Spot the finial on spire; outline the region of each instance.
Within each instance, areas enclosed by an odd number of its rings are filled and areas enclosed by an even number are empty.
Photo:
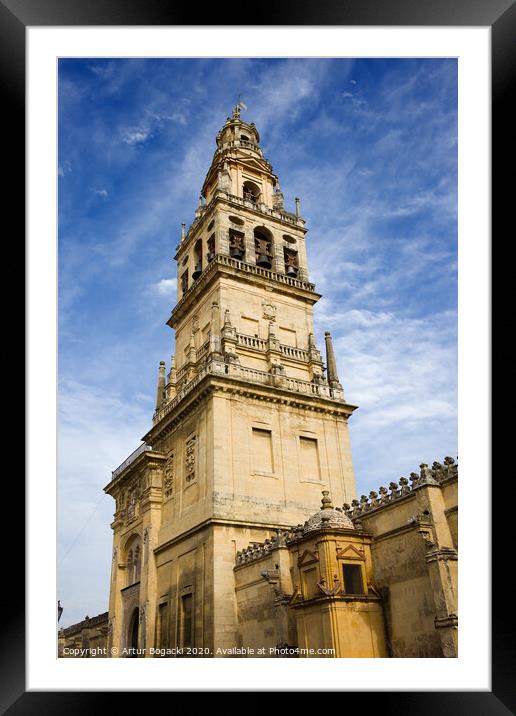
[[[234,107],[233,112],[233,119],[240,119],[240,115],[241,109],[247,109],[247,107],[245,103],[241,100],[241,96],[239,93],[238,98],[238,102],[236,106]]]
[[[323,497],[321,501],[322,505],[321,508],[322,510],[327,509],[333,509],[333,506],[329,491],[325,490],[322,493]]]
[[[185,238],[185,223],[181,223],[181,242],[183,242]]]

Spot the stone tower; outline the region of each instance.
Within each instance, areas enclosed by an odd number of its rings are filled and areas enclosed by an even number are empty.
[[[305,240],[306,231],[297,198],[295,212],[286,211],[278,180],[260,148],[260,137],[254,124],[243,121],[237,106],[216,137],[217,147],[203,185],[194,221],[186,233],[183,224],[176,254],[178,297],[167,324],[175,331],[175,353],[167,376],[163,361],[159,367],[156,409],[144,443],[115,471],[106,491],[116,499],[109,619],[110,645],[125,648],[170,648],[201,649],[201,655],[215,655],[241,642],[236,604],[234,567],[237,552],[310,518],[323,490],[329,490],[336,504],[349,503],[356,497],[347,422],[355,407],[346,403],[339,379],[330,334],[326,333],[327,376],[314,336],[313,307],[320,297],[309,279]]]

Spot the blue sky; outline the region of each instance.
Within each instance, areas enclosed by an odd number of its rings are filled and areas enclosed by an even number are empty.
[[[323,330],[332,330],[341,380],[348,401],[360,406],[350,421],[351,442],[359,495],[414,471],[420,463],[457,455],[457,69],[455,59],[71,59],[59,61],[59,456],[58,593],[64,607],[63,626],[107,610],[114,501],[102,492],[113,470],[138,444],[151,423],[159,361],[173,353],[173,334],[165,324],[175,300],[175,253],[181,223],[191,224],[201,186],[215,149],[215,137],[241,93],[248,108],[241,116],[257,124],[264,152],[279,178],[287,209],[294,210],[294,196],[301,197],[301,211],[309,229],[307,244],[310,273],[323,297],[314,310],[318,346],[324,348]]]

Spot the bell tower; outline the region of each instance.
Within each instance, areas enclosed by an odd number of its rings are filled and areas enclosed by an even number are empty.
[[[121,647],[131,636],[129,607],[124,607],[126,552],[136,537],[146,544],[140,575],[139,597],[130,597],[145,616],[139,639],[142,644],[193,646],[215,652],[240,644],[233,569],[237,552],[302,522],[313,514],[322,490],[330,490],[336,504],[349,503],[356,497],[347,422],[355,407],[347,403],[339,381],[330,333],[325,335],[327,372],[314,336],[313,307],[320,297],[309,277],[306,252],[306,229],[297,198],[294,212],[286,210],[278,179],[263,153],[257,128],[242,119],[237,105],[216,137],[216,149],[205,179],[193,222],[186,232],[183,224],[175,258],[177,265],[177,302],[166,324],[175,332],[175,352],[167,375],[164,363],[159,366],[156,406],[151,428],[143,439],[145,444],[116,470],[106,491],[118,500],[113,526],[115,551],[110,600],[111,639]]]

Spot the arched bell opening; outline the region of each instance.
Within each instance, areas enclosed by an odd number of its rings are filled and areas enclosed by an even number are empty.
[[[229,231],[229,252],[231,257],[237,260],[244,260],[245,250],[244,233],[231,228]]]
[[[284,247],[284,255],[285,271],[286,275],[292,278],[296,278],[299,272],[299,267],[298,254],[295,250],[288,248]]]
[[[272,269],[273,251],[273,237],[271,232],[264,227],[259,227],[254,230],[255,251],[256,259],[256,265],[262,268],[268,269]]]
[[[261,191],[258,185],[253,182],[248,180],[244,182],[243,187],[243,198],[254,203],[259,203],[261,195]]]
[[[192,278],[194,281],[198,279],[202,273],[203,268],[203,264],[202,259],[203,259],[202,252],[202,241],[200,238],[195,244],[193,249],[194,265],[194,270],[192,274]]]

